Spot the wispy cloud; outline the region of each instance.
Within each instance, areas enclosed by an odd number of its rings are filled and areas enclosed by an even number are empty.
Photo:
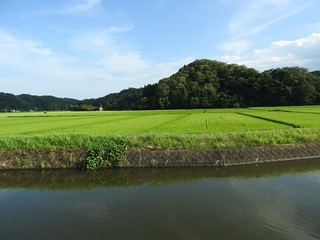
[[[111,27],[104,30],[90,32],[84,35],[78,36],[75,37],[72,44],[76,52],[82,52],[86,56],[92,56],[91,63],[107,72],[118,79],[118,81],[122,81],[134,83],[136,87],[155,82],[162,78],[172,74],[180,68],[184,64],[186,64],[195,59],[191,57],[180,59],[172,59],[165,62],[159,62],[157,63],[143,56],[143,54],[136,50],[128,42],[116,41],[118,34],[126,33],[133,29],[132,24],[127,26],[119,27]]]
[[[274,42],[267,48],[261,49],[257,49],[251,52],[245,54],[239,55],[226,55],[221,58],[223,61],[236,63],[241,64],[261,70],[280,67],[291,66],[307,67],[311,70],[319,69],[320,43],[320,33],[314,33],[305,37],[297,39],[291,40],[282,40]]]
[[[313,0],[309,1],[295,0],[246,0],[241,3],[242,5],[236,12],[232,17],[228,26],[230,31],[235,37],[240,38],[247,37],[259,33],[274,24],[280,21],[300,12],[306,8],[311,6],[314,2]]]
[[[224,42],[217,46],[217,49],[230,53],[237,54],[243,53],[249,50],[255,40],[256,36],[279,22],[296,14],[313,5],[316,1],[312,0],[243,0],[236,8],[235,12],[231,15],[228,26],[229,36]],[[224,0],[225,4],[239,4],[239,1],[231,0]]]
[[[111,26],[104,29],[93,30],[89,30],[85,32],[81,32],[81,34],[73,36],[72,46],[82,51],[96,51],[100,53],[103,53],[116,50],[117,49],[124,49],[129,47],[124,46],[124,43],[119,43],[121,42],[115,40],[119,35],[133,30],[133,25],[129,24],[122,26]]]
[[[99,13],[103,12],[101,6],[101,0],[75,0],[77,1],[69,2],[65,3],[65,4],[55,8],[51,9],[44,9],[32,12],[26,13],[28,14],[23,14],[21,17],[22,20],[27,20],[25,19],[36,17],[50,15],[65,15],[84,16],[82,15],[89,16],[95,16],[99,15]]]
[[[80,53],[76,55],[63,54],[32,40],[19,38],[0,30],[0,84],[3,91],[15,93],[27,93],[41,95],[47,94],[64,97],[85,98],[100,97],[112,92],[117,92],[130,87],[141,87],[146,84],[153,83],[176,72],[182,65],[191,62],[192,58],[181,59],[158,63],[146,58],[141,54],[128,46],[117,44],[108,30],[78,39],[78,46],[76,43],[74,51]]]
[[[224,43],[217,46],[217,48],[223,51],[227,52],[231,52],[235,54],[239,54],[248,50],[251,44],[248,40],[238,40],[240,41],[236,41]]]
[[[71,3],[66,4],[64,7],[57,11],[57,13],[72,14],[78,14],[87,13],[91,11],[95,11],[99,9],[100,9],[101,1],[102,0],[81,0],[83,1],[78,1]]]

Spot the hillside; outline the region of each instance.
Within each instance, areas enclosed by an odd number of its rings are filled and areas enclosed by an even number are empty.
[[[316,71],[310,72],[315,75],[320,76],[320,70]]]
[[[16,95],[5,93],[0,92],[0,111],[41,111],[60,110],[64,110],[68,109],[68,106],[72,104],[77,104],[80,100],[65,98],[59,98],[52,96],[39,96],[24,94],[20,95]]]
[[[178,72],[169,77],[165,78],[154,84],[149,84],[140,88],[130,88],[95,99],[87,99],[80,101],[75,99],[61,98],[50,96],[36,96],[24,94],[16,96],[12,94],[4,93],[0,93],[0,111],[11,111],[12,109],[22,111],[39,110],[43,111],[54,110],[88,110],[97,109],[101,105],[106,110],[132,110],[155,109],[170,109],[213,108],[235,107],[301,105],[320,104],[320,71],[308,72],[307,69],[296,67],[287,67],[267,70],[263,72],[259,72],[255,69],[240,65],[234,64],[229,64],[213,60],[201,59],[193,62],[180,68]]]
[[[209,108],[234,107],[300,105],[320,104],[320,77],[316,76],[318,71],[311,73],[306,69],[297,67],[287,67],[267,70],[261,73],[254,69],[243,66],[204,59],[200,59],[182,67],[178,72],[167,78],[161,80],[155,84],[150,84],[138,89],[130,88],[114,94],[110,94],[104,97],[90,100],[85,100],[81,103],[91,104],[97,106],[100,104],[107,110],[143,109],[172,109],[195,108]]]

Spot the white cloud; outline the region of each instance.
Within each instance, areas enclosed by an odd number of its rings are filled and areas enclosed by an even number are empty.
[[[129,87],[142,87],[146,84],[153,83],[176,72],[182,65],[191,62],[191,58],[179,60],[173,60],[161,63],[156,63],[144,58],[139,52],[135,51],[129,46],[116,44],[110,31],[105,31],[95,34],[90,34],[78,39],[73,50],[77,54],[71,55],[62,54],[39,43],[28,39],[18,38],[5,32],[0,30],[0,84],[3,91],[17,94],[26,93],[40,95],[53,95],[63,97],[69,97],[81,99],[86,98],[100,97],[112,92],[117,92]]]
[[[125,46],[124,43],[120,44],[120,41],[116,42],[115,39],[117,35],[116,34],[122,33],[129,32],[133,29],[133,25],[129,24],[124,26],[112,26],[103,30],[93,31],[80,34],[82,35],[75,36],[72,42],[72,46],[78,50],[85,51],[96,51],[102,53],[109,51],[114,51],[114,49],[120,49],[129,48],[129,46]]]
[[[218,45],[218,47],[217,48],[226,52],[232,52],[236,54],[239,54],[248,50],[251,44],[248,40],[240,40],[242,41],[238,41],[230,42]]]
[[[74,56],[61,54],[42,46],[38,43],[25,39],[19,39],[0,31],[0,78],[1,86],[4,87],[3,92],[7,88],[9,92],[21,92],[37,94],[50,94],[58,96],[77,97],[75,98],[88,97],[94,97],[98,94],[103,94],[107,93],[110,82],[116,79],[112,73],[94,64],[88,64],[80,58]],[[105,87],[104,92],[102,92],[104,85]]]
[[[60,66],[61,67],[72,64],[77,60],[74,57],[65,55],[55,52],[51,49],[47,47],[43,46],[39,43],[31,40],[21,38],[17,38],[7,33],[0,31],[0,52],[1,50],[0,62],[4,65],[9,65],[15,66],[16,63],[18,68],[33,72],[42,72],[46,70],[41,68],[42,65]]]
[[[285,40],[279,41],[272,43],[272,47],[276,48],[293,47],[299,48],[300,47],[310,47],[312,48],[317,47],[318,43],[319,44],[320,33],[314,33],[304,38],[300,38],[295,40],[289,41]]]
[[[236,9],[236,11],[231,16],[228,27],[229,27],[230,38],[223,43],[217,46],[217,49],[225,52],[226,54],[222,59],[229,62],[239,62],[239,63],[262,69],[268,68],[270,66],[278,66],[279,64],[290,65],[301,65],[305,66],[309,64],[311,60],[306,56],[302,57],[303,53],[296,49],[289,50],[289,46],[285,47],[284,46],[278,47],[276,45],[286,44],[290,43],[292,48],[302,41],[306,41],[311,44],[310,39],[300,39],[294,43],[291,41],[279,41],[274,43],[266,49],[253,51],[252,47],[255,43],[259,44],[263,40],[257,40],[259,35],[268,28],[275,24],[300,12],[307,8],[312,6],[315,2],[314,0],[244,0]],[[240,2],[233,0],[228,0],[227,4],[236,4]],[[307,45],[302,45],[305,50],[308,48]],[[276,36],[267,36],[266,38],[272,38]],[[313,44],[311,48],[317,48]],[[307,55],[312,54],[309,51]]]
[[[97,63],[103,67],[108,71],[115,73],[122,73],[127,75],[128,74],[136,73],[141,71],[145,71],[149,66],[148,67],[148,62],[142,58],[142,56],[135,52],[128,52],[124,53],[116,52],[111,53],[113,54],[103,56]]]
[[[100,6],[100,4],[101,0],[85,0],[85,1],[78,4],[74,6],[74,9],[77,11],[87,11],[99,6]]]
[[[260,33],[262,31],[268,27],[303,10],[308,7],[312,5],[315,1],[295,0],[245,0],[247,1],[241,2],[241,6],[233,16],[230,21],[229,25],[229,29],[237,38],[241,38]]]
[[[77,14],[86,13],[95,10],[99,9],[101,4],[101,0],[84,0],[82,1],[77,1],[71,4],[68,4],[58,11],[59,13],[72,14]]]
[[[64,14],[62,15],[87,16],[91,16],[89,17],[98,16],[102,11],[101,4],[101,0],[76,0],[78,1],[69,2],[62,6],[57,8],[40,10],[21,15],[21,20],[26,20],[26,19],[35,17],[51,15],[57,15]]]
[[[257,49],[251,52],[245,54],[233,55],[226,55],[222,57],[223,61],[246,65],[246,66],[255,68],[259,70],[264,70],[272,68],[282,67],[289,66],[296,66],[310,68],[308,69],[313,70],[320,69],[319,63],[320,49],[320,33],[314,33],[305,37],[293,40],[282,40],[274,42],[267,48],[263,49]]]
[[[142,86],[145,84],[155,82],[162,78],[174,73],[180,67],[184,64],[188,63],[194,58],[189,58],[169,60],[163,63],[155,63],[150,59],[146,59],[140,52],[133,49],[127,42],[115,41],[116,35],[114,34],[130,31],[134,28],[131,24],[127,26],[119,27],[111,27],[103,31],[92,32],[82,36],[78,36],[72,41],[76,52],[82,51],[87,56],[94,53],[94,59],[90,60],[97,66],[105,71],[125,80],[131,82],[135,81],[135,86]]]
[[[90,64],[93,64],[107,72],[111,73],[118,76],[122,74],[126,76],[129,74],[137,73],[140,71],[145,71],[149,66],[148,60],[144,59],[140,53],[133,50],[126,42],[115,41],[116,36],[115,34],[124,32],[131,31],[132,26],[127,26],[123,27],[111,27],[105,30],[92,32],[85,35],[78,36],[73,40],[73,44],[74,52],[80,52],[83,54],[84,58],[91,55],[91,59],[89,59]]]

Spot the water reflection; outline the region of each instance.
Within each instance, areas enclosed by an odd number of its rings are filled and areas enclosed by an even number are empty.
[[[320,167],[320,159],[300,161],[221,168],[118,169],[91,172],[79,171],[0,171],[0,239],[199,239],[320,239],[320,203],[319,199]]]
[[[123,187],[145,184],[157,185],[168,184],[178,182],[190,182],[206,178],[209,179],[235,178],[259,178],[277,176],[284,174],[294,174],[320,170],[320,159],[310,159],[305,160],[256,164],[215,168],[204,167],[204,168],[141,168],[115,169],[106,169],[95,171],[71,170],[6,170],[0,171],[0,188],[20,187],[25,188],[73,189],[120,186]]]

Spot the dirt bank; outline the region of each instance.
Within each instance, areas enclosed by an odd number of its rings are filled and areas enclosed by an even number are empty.
[[[284,161],[300,159],[320,158],[320,142],[316,143],[309,143],[289,145],[268,146],[234,149],[192,150],[149,150],[129,149],[123,162],[123,167],[177,167],[200,166],[227,166],[245,164],[250,164],[267,162]],[[65,150],[65,149],[52,149],[48,150],[20,150],[0,151],[0,169],[48,169],[59,168],[63,169],[72,168],[82,168],[86,158],[86,151],[82,149]]]

